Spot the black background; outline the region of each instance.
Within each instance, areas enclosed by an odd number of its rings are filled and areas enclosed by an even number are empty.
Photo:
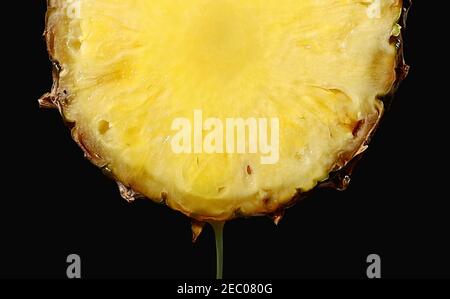
[[[42,37],[44,26],[45,0],[22,2],[23,14],[3,13],[11,19],[12,35],[2,47],[11,53],[3,56],[8,69],[3,81],[2,128],[3,173],[0,206],[0,277],[25,278],[65,278],[67,254],[78,253],[82,260],[82,274],[84,278],[213,278],[215,274],[215,256],[212,232],[208,226],[195,245],[191,243],[190,221],[184,216],[165,207],[143,200],[130,204],[121,199],[114,183],[82,157],[81,151],[71,139],[68,131],[57,112],[38,109],[37,98],[51,87],[51,68]],[[234,220],[225,226],[225,261],[224,276],[228,278],[365,278],[367,254],[378,253],[382,260],[382,274],[384,278],[425,278],[450,277],[449,212],[446,170],[446,150],[442,142],[447,138],[445,110],[442,105],[448,99],[443,92],[446,77],[438,77],[439,66],[437,54],[429,43],[435,38],[422,24],[427,24],[419,2],[411,10],[406,36],[406,60],[412,67],[409,77],[403,83],[370,148],[356,169],[348,191],[319,190],[289,210],[278,228],[266,217]]]

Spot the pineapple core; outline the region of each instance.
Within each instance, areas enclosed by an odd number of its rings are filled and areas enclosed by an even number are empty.
[[[118,0],[49,1],[47,36],[51,57],[59,64],[59,76],[54,88],[65,120],[74,124],[73,136],[98,166],[107,167],[118,181],[147,197],[159,201],[163,200],[171,207],[197,219],[226,220],[237,216],[271,213],[288,204],[297,192],[310,190],[363,149],[365,140],[373,129],[383,109],[379,97],[389,92],[395,80],[397,49],[389,40],[398,27],[402,3],[398,0]],[[247,136],[244,151],[226,151],[226,120],[267,120],[268,142],[275,141],[279,158],[273,163],[261,163],[261,158],[268,154],[251,150],[253,137]],[[224,142],[223,151],[173,151],[173,138],[180,132],[173,129],[175,119],[184,119],[193,126],[189,138],[193,148],[197,140],[193,132],[200,132],[204,137],[213,131],[217,133],[215,143]],[[203,120],[212,119],[208,127],[205,122],[194,130],[195,114],[200,112]],[[278,132],[270,126],[271,120],[277,120]]]

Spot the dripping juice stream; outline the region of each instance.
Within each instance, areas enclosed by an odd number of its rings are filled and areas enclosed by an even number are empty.
[[[223,275],[223,230],[225,222],[223,221],[216,222],[214,221],[215,222],[210,222],[210,224],[213,228],[215,237],[216,251],[216,279],[222,279]]]

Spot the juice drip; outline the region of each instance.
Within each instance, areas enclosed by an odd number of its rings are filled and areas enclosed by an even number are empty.
[[[216,279],[222,279],[223,275],[223,230],[225,222],[223,221],[217,222],[213,221],[215,222],[210,222],[210,223],[213,228],[215,236],[216,250]]]

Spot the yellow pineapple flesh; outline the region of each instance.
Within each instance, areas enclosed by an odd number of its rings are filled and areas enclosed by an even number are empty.
[[[171,207],[199,220],[226,220],[237,216],[273,213],[289,203],[296,193],[309,191],[365,148],[365,141],[376,125],[384,108],[379,98],[390,91],[396,79],[395,71],[398,52],[390,37],[398,35],[402,1],[396,0],[106,0],[84,0],[60,1],[52,0],[48,6],[46,37],[51,57],[57,66],[54,88],[48,97],[60,110],[66,121],[73,125],[72,134],[92,161],[99,166],[107,168],[120,183],[155,201],[164,201]],[[279,156],[271,163],[261,163],[262,152],[204,152],[178,153],[173,151],[174,119],[183,118],[195,122],[194,114],[200,110],[203,119],[279,119]],[[204,126],[201,131],[207,136],[208,131]]]

